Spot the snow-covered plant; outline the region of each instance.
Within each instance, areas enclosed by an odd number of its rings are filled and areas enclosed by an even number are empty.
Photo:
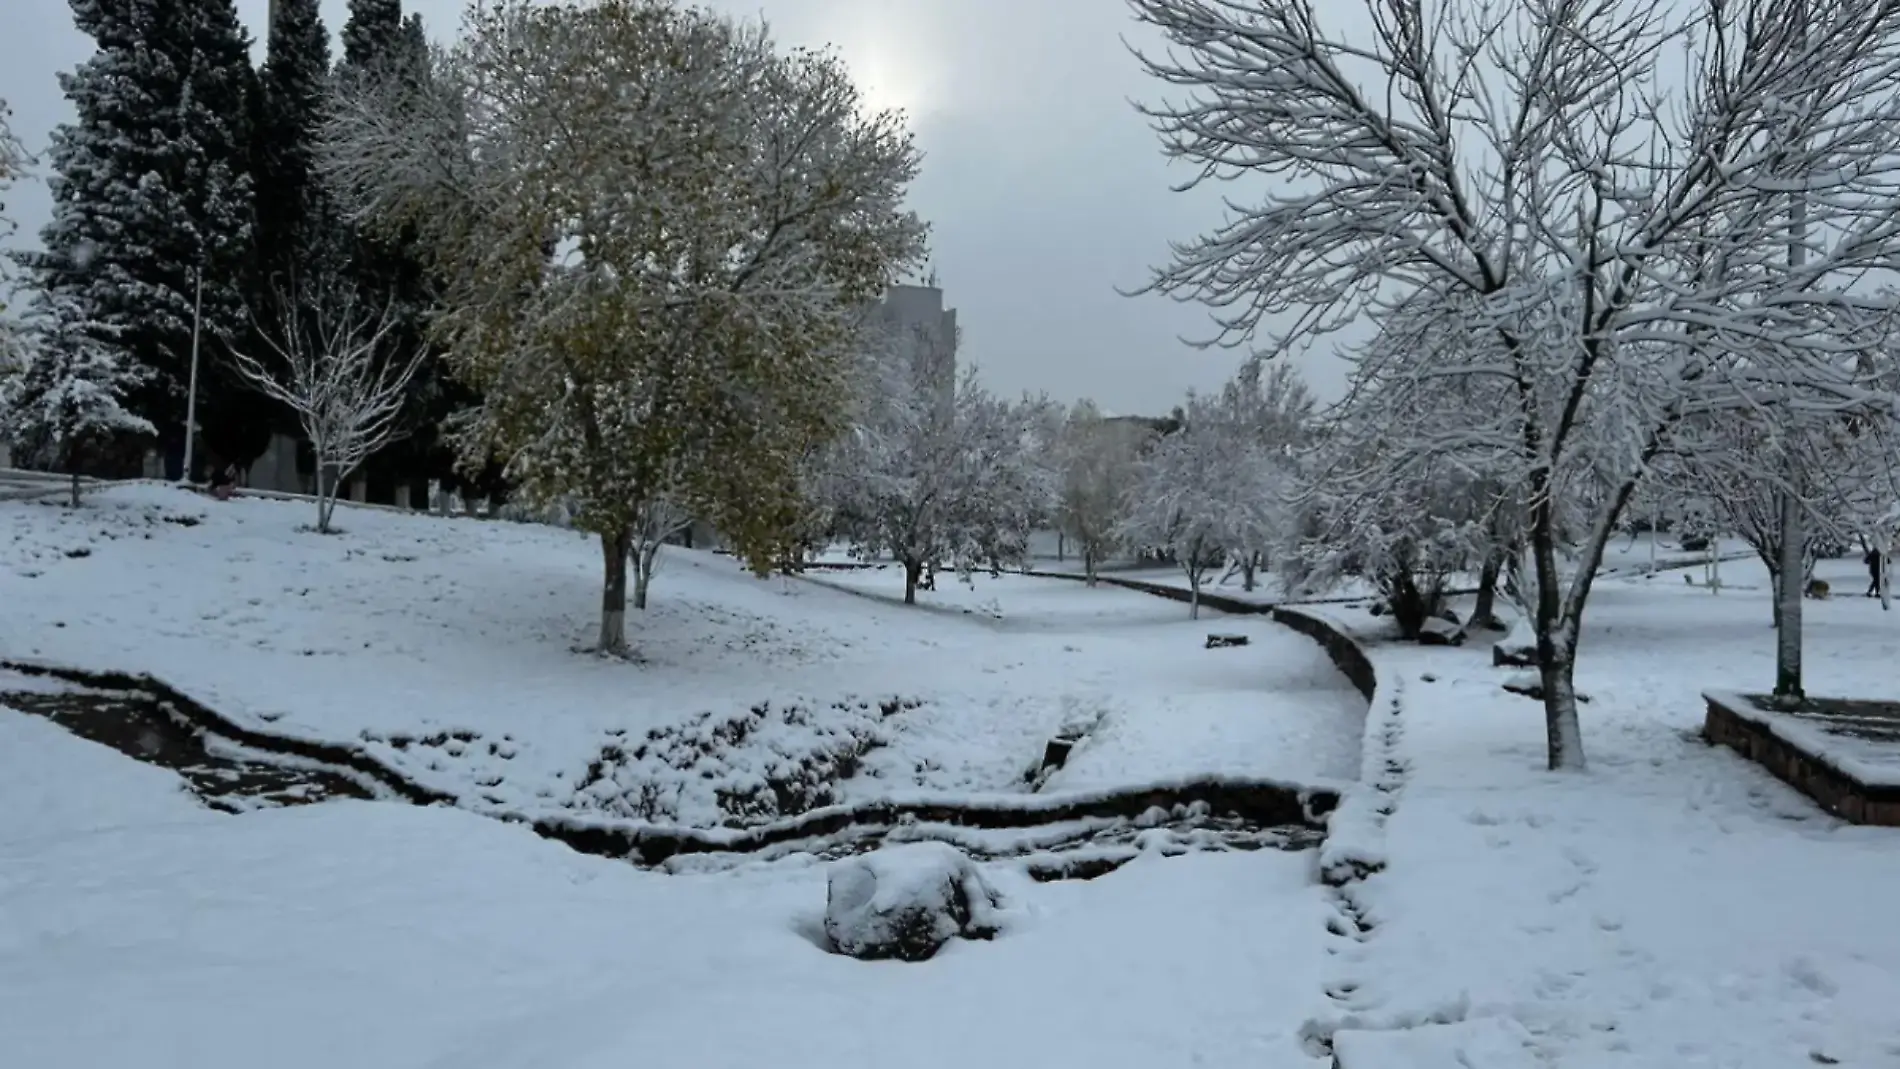
[[[813,449],[842,433],[857,312],[922,255],[925,228],[901,203],[920,159],[897,113],[870,114],[841,61],[832,53],[780,52],[764,28],[659,0],[542,4],[508,0],[471,9],[463,36],[426,78],[353,79],[326,124],[323,166],[354,218],[390,229],[411,225],[445,290],[435,325],[457,375],[483,394],[464,441],[475,461],[498,455],[522,497],[574,500],[577,525],[602,539],[603,591],[598,648],[625,651],[626,565],[642,515],[661,498],[706,520],[761,574],[787,557],[807,517],[801,471]]]
[[[843,533],[863,556],[888,555],[904,567],[906,604],[913,603],[926,569],[948,562],[967,578],[978,564],[995,567],[1023,560],[1033,526],[1052,493],[1052,478],[1037,452],[1036,432],[1048,413],[1039,401],[1013,403],[997,398],[979,384],[975,368],[967,368],[953,384],[944,378],[946,364],[935,349],[942,341],[926,331],[873,331],[865,339],[883,358],[867,389],[876,392],[862,403],[855,428],[827,458],[832,497]]]
[[[1250,427],[1236,421],[1222,398],[1190,397],[1183,410],[1183,427],[1155,442],[1138,464],[1136,477],[1118,534],[1128,545],[1169,549],[1190,587],[1190,618],[1198,618],[1201,592],[1209,568],[1236,553],[1252,553],[1267,543],[1285,516],[1285,460],[1264,451]]]
[[[1160,30],[1172,48],[1143,57],[1150,72],[1182,94],[1178,102],[1147,107],[1169,155],[1188,161],[1203,180],[1264,177],[1256,203],[1235,205],[1221,228],[1181,245],[1150,288],[1220,308],[1218,341],[1287,350],[1353,322],[1384,326],[1419,293],[1431,293],[1450,328],[1482,341],[1473,358],[1446,369],[1434,359],[1444,348],[1391,346],[1357,370],[1431,398],[1448,375],[1496,385],[1497,409],[1464,426],[1448,411],[1440,436],[1461,436],[1499,463],[1488,471],[1524,495],[1523,540],[1536,591],[1531,621],[1539,647],[1550,767],[1584,767],[1573,677],[1581,624],[1592,582],[1627,503],[1678,421],[1772,383],[1813,388],[1805,404],[1865,404],[1871,388],[1840,376],[1839,353],[1881,348],[1895,302],[1879,290],[1900,264],[1900,101],[1891,79],[1900,58],[1900,7],[1884,0],[1649,3],[1645,0],[1569,0],[1524,4],[1366,0],[1372,29],[1350,35],[1328,28],[1336,13],[1312,0],[1129,0],[1139,18]],[[1804,227],[1788,226],[1794,191],[1806,193]],[[1574,555],[1565,554],[1565,509],[1577,513]],[[1804,255],[1790,267],[1789,239],[1798,233]]]
[[[1143,451],[1156,432],[1142,421],[1105,419],[1091,401],[1081,401],[1070,409],[1056,442],[1054,463],[1059,487],[1055,511],[1056,524],[1063,537],[1072,542],[1081,557],[1087,584],[1095,585],[1101,562],[1122,548],[1121,527],[1137,477]]]
[[[32,332],[15,335],[12,371],[0,375],[0,427],[5,427],[10,444],[33,463],[71,475],[69,503],[76,508],[81,502],[81,468],[95,453],[127,435],[150,435],[155,431],[148,421],[126,410],[123,396],[141,380],[141,370],[128,364],[121,352],[94,344],[89,335],[61,331],[62,317],[49,317],[36,323]]]
[[[363,462],[396,439],[407,388],[426,354],[421,347],[404,354],[389,343],[397,323],[388,306],[378,309],[361,305],[356,288],[339,275],[327,271],[286,287],[271,303],[279,313],[274,323],[260,323],[255,333],[268,354],[232,353],[236,369],[253,387],[293,411],[313,450],[316,472],[317,532],[329,533],[340,488]]]

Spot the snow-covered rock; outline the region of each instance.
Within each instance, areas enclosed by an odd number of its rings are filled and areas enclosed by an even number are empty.
[[[997,932],[999,898],[970,858],[948,843],[920,842],[888,847],[835,863],[830,870],[824,929],[837,952],[864,960],[891,959],[920,962],[933,956],[952,937],[987,939]]]
[[[1465,633],[1462,627],[1455,622],[1449,622],[1442,618],[1436,617],[1423,621],[1417,641],[1424,645],[1453,646],[1462,645],[1465,639]]]
[[[1528,617],[1519,617],[1505,637],[1493,646],[1493,663],[1497,666],[1528,667],[1536,665],[1536,637],[1533,625]]]

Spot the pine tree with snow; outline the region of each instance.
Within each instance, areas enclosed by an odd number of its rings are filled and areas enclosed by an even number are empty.
[[[59,80],[78,117],[55,132],[49,157],[55,212],[41,234],[44,250],[19,257],[34,276],[51,346],[65,360],[105,361],[137,372],[126,407],[152,424],[167,453],[183,450],[196,290],[201,277],[206,357],[246,323],[243,282],[251,250],[247,101],[253,81],[246,38],[230,0],[71,0],[77,27],[97,43],[96,54]]]
[[[82,470],[96,450],[112,445],[124,435],[147,435],[154,431],[149,421],[129,411],[123,402],[128,391],[136,387],[142,372],[116,348],[99,344],[87,332],[64,330],[77,316],[52,314],[44,325],[49,329],[30,334],[20,360],[0,390],[6,409],[3,425],[15,454],[38,466],[71,475],[70,505],[79,506]]]

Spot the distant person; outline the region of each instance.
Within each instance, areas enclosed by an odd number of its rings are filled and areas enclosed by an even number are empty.
[[[1882,553],[1878,548],[1868,549],[1863,559],[1869,570],[1870,576],[1870,584],[1865,596],[1876,598],[1879,594],[1882,566],[1884,558]]]

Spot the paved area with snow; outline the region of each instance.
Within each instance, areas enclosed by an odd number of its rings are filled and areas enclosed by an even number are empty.
[[[1385,685],[1401,688],[1400,752],[1409,769],[1384,836],[1387,868],[1362,889],[1374,930],[1353,949],[1343,975],[1356,986],[1340,1011],[1376,1028],[1434,1019],[1503,1018],[1521,1024],[1546,1064],[1585,1068],[1682,1067],[1900,1066],[1900,926],[1893,922],[1889,890],[1900,887],[1900,830],[1846,826],[1736,753],[1700,741],[1704,688],[1765,691],[1772,682],[1774,637],[1765,594],[1715,594],[1660,576],[1605,582],[1592,597],[1578,676],[1590,773],[1564,776],[1545,773],[1541,706],[1498,687],[1507,671],[1489,666],[1488,651],[1377,645],[1373,655]],[[1900,618],[1868,598],[1808,602],[1808,687],[1815,694],[1891,694]],[[1844,589],[1855,582],[1856,561],[1827,561],[1820,572]],[[1740,585],[1767,586],[1758,566],[1731,563],[1725,570]],[[1369,616],[1341,609],[1331,615],[1375,637],[1383,634]]]

